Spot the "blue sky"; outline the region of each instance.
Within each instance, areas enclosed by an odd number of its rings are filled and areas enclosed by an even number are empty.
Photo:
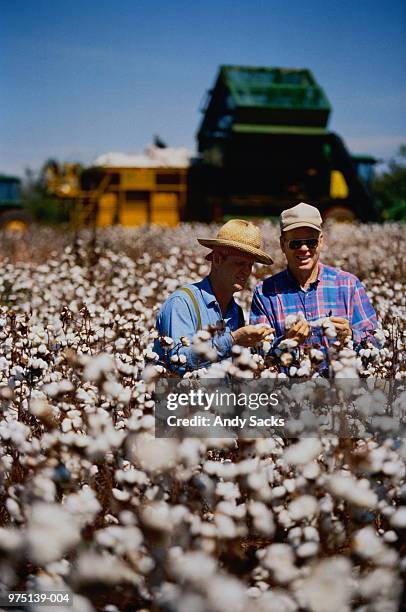
[[[195,136],[200,120],[199,106],[206,90],[212,85],[219,64],[297,67],[309,67],[325,91],[333,107],[330,128],[339,133],[353,152],[368,152],[387,159],[406,138],[405,102],[406,98],[406,3],[396,0],[249,0],[186,1],[180,0],[63,0],[0,0],[0,171],[22,174],[27,166],[37,170],[48,157],[90,163],[97,155],[111,151],[140,152],[157,132],[171,146],[195,147]]]

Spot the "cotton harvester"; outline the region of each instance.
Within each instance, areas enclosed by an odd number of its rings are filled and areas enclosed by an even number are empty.
[[[199,153],[194,157],[184,149],[169,149],[162,146],[151,146],[142,155],[107,154],[98,158],[92,166],[74,174],[50,169],[49,190],[60,197],[74,201],[79,222],[107,226],[116,223],[133,226],[151,222],[175,225],[181,220],[220,221],[229,216],[266,218],[278,216],[282,209],[302,201],[316,204],[324,216],[344,220],[370,221],[376,219],[376,210],[370,188],[375,160],[368,156],[351,156],[340,137],[327,129],[331,107],[324,92],[308,69],[257,68],[234,66],[222,66],[204,104],[202,121],[197,136]]]

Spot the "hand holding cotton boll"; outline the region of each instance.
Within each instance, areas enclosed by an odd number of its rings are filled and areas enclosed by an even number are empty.
[[[236,330],[231,332],[231,335],[235,344],[246,347],[252,347],[269,338],[269,337],[275,330],[269,326],[260,324],[261,325],[250,325],[242,327]]]
[[[285,319],[285,331],[286,329],[285,338],[297,341],[300,345],[308,338],[311,332],[309,324],[301,312],[296,315],[288,315]]]
[[[344,340],[348,337],[352,337],[352,333],[349,322],[348,320],[342,317],[330,317],[329,319],[333,324],[335,328],[337,335],[340,340]]]

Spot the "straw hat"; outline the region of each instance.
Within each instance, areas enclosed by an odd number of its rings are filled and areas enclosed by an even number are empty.
[[[219,230],[216,238],[211,239],[197,238],[198,242],[203,246],[212,249],[217,246],[222,247],[230,247],[247,254],[252,255],[257,262],[269,265],[273,263],[272,258],[262,250],[262,237],[260,229],[251,222],[239,219],[232,219],[223,225]]]

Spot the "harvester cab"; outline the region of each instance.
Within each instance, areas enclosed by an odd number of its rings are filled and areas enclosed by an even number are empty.
[[[0,175],[0,230],[11,231],[23,231],[27,229],[32,220],[30,216],[24,209],[21,191],[21,181],[18,177],[12,176]]]
[[[204,116],[197,135],[200,158],[190,169],[189,182],[188,217],[192,219],[220,219],[226,216],[249,216],[266,217],[278,215],[282,209],[304,200],[318,205],[324,217],[332,217],[344,220],[357,218],[366,221],[375,219],[376,213],[372,196],[361,174],[357,172],[360,167],[347,150],[341,138],[327,129],[331,107],[324,92],[308,69],[257,68],[234,66],[221,66],[213,88],[209,93],[203,109]]]

